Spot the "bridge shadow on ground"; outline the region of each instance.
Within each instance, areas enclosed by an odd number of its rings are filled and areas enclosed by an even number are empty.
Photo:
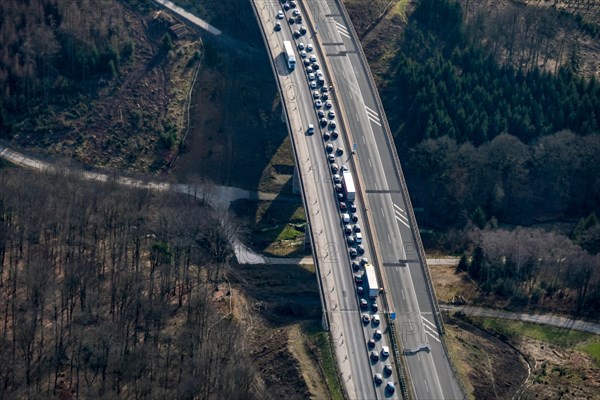
[[[238,283],[255,303],[251,305],[268,321],[277,327],[305,320],[321,321],[321,306],[315,274],[311,266],[266,264],[260,265],[234,265],[230,275],[233,283]]]
[[[245,233],[241,239],[243,243],[258,253],[271,257],[299,257],[310,255],[310,251],[304,250],[304,236],[307,228],[305,212],[300,195],[291,194],[292,179],[291,177],[280,192],[272,201],[263,201],[256,198],[237,200],[230,205],[232,210],[240,218],[247,228]]]
[[[288,136],[287,128],[282,119],[281,100],[267,53],[261,39],[260,46],[252,47],[224,35],[217,37],[204,33],[202,64],[194,89],[190,112],[190,129],[177,162],[172,170],[180,182],[189,181],[191,177],[204,177],[220,185],[233,186],[255,191],[264,179],[264,175]],[[251,30],[258,29],[254,17],[244,25]]]

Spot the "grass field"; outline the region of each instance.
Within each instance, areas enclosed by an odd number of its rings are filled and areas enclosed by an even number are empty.
[[[327,332],[320,331],[320,327],[309,334],[310,336],[316,346],[318,347],[321,358],[321,365],[331,396],[331,400],[344,400],[344,399],[337,375],[338,373],[333,353]]]
[[[591,356],[600,364],[600,336],[589,333],[548,326],[511,320],[491,318],[473,317],[472,322],[488,331],[496,332],[516,341],[522,336],[546,342],[564,348],[573,348],[583,351]]]

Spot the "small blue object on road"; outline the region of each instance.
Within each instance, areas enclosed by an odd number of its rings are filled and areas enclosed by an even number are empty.
[[[390,318],[393,322],[396,318],[396,314],[395,312],[391,312],[390,314]]]

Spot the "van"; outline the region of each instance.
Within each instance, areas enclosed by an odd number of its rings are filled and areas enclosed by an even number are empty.
[[[342,216],[342,221],[344,224],[348,224],[350,221],[350,217],[348,213],[343,213]]]

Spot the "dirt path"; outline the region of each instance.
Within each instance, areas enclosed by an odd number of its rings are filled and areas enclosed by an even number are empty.
[[[309,353],[303,335],[301,326],[298,324],[290,326],[288,332],[288,349],[302,367],[302,375],[309,389],[312,399],[325,399],[329,398],[329,393],[322,379],[323,373],[316,367],[317,363]]]

